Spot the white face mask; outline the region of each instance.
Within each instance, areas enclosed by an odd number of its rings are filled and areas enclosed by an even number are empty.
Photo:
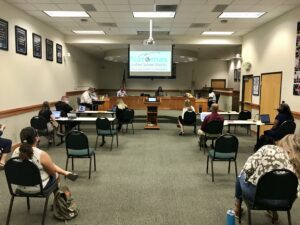
[[[67,104],[69,104],[69,101],[67,100],[64,102]]]

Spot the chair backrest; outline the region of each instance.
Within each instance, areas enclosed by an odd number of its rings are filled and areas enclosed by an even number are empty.
[[[66,137],[66,141],[65,142],[67,151],[68,153],[68,149],[77,150],[85,149],[89,149],[89,145],[87,136],[81,131],[76,130],[72,130],[74,131],[69,132]]]
[[[288,170],[284,169],[277,169],[266,173],[260,177],[258,181],[257,186],[254,202],[254,206],[266,201],[270,202],[274,201],[275,208],[278,202],[275,201],[286,200],[286,206],[281,205],[280,207],[283,208],[290,209],[293,203],[297,196],[298,179],[296,175],[292,172]]]
[[[132,123],[134,119],[134,114],[135,114],[133,109],[125,109],[121,114],[119,118],[119,121],[123,123]]]
[[[43,189],[39,168],[32,162],[27,160],[22,160],[18,157],[14,157],[14,158],[9,159],[5,165],[5,172],[8,185],[10,193],[13,195],[14,193],[12,185],[29,186],[33,186],[40,185],[40,189],[42,193]]]
[[[112,130],[110,121],[106,118],[97,118],[96,121],[96,127],[97,133],[101,131],[110,131]]]
[[[238,120],[246,120],[251,119],[252,116],[250,111],[246,110],[242,111],[241,111],[238,116]]]
[[[35,116],[33,117],[32,117],[30,122],[31,126],[32,127],[37,130],[46,130],[47,128],[47,122],[43,117],[39,116]]]
[[[184,114],[184,123],[188,124],[192,124],[196,122],[196,113],[193,111],[186,111]]]
[[[279,131],[280,135],[279,139],[280,139],[287,135],[288,134],[294,134],[296,127],[296,123],[294,121],[290,120],[283,122],[279,127]]]
[[[215,154],[216,152],[223,153],[235,153],[235,157],[234,157],[235,159],[238,151],[239,142],[237,137],[231,134],[224,134],[217,139],[215,143]]]
[[[223,130],[223,126],[224,122],[222,121],[217,120],[213,120],[209,122],[208,122],[205,128],[204,132],[210,134],[221,134]]]
[[[78,95],[76,99],[77,101],[77,102],[78,107],[81,103],[81,97],[79,96]]]

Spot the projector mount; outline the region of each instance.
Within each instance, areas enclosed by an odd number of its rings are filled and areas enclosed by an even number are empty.
[[[152,35],[152,19],[150,19],[150,27],[149,34],[149,38],[144,40],[143,43],[145,45],[154,45],[155,43],[155,42]]]

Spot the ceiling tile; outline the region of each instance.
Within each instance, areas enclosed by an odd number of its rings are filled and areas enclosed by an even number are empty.
[[[111,17],[111,14],[108,12],[103,12],[105,11],[101,12],[88,12],[88,13],[92,18],[103,17]]]
[[[60,10],[71,11],[82,11],[83,9],[80,4],[56,4],[58,8],[59,7]]]
[[[46,4],[40,3],[42,4],[33,4],[35,8],[36,7],[38,9],[43,11],[48,10],[61,10],[54,4]]]
[[[137,33],[135,28],[119,28],[119,30],[121,34],[132,35],[136,35],[136,33]]]
[[[48,0],[27,0],[28,3],[45,3],[47,4],[52,3]]]
[[[157,0],[155,1],[156,5],[178,5],[180,2],[180,0]]]
[[[129,0],[130,4],[152,4],[153,5],[154,4],[154,0]]]
[[[35,8],[34,5],[26,3],[15,3],[14,5],[18,8],[25,11],[32,11],[37,10],[36,6]]]
[[[252,5],[256,4],[261,0],[250,0],[252,1],[246,0],[236,0],[234,1],[233,1],[231,5]]]
[[[130,11],[130,9],[129,5],[112,5],[109,4],[107,5],[106,6],[109,11],[119,12],[122,11]]]
[[[172,28],[170,32],[171,35],[181,35],[185,34],[185,33],[187,30],[187,28]]]
[[[122,4],[126,5],[124,4],[129,4],[129,1],[127,0],[102,0],[104,4],[108,5],[109,4],[114,4],[118,5]]]
[[[99,17],[94,17],[96,18],[92,18],[94,22],[100,22],[107,23],[111,23],[115,22],[114,19],[106,17],[103,18]]]
[[[107,11],[107,9],[105,5],[103,4],[93,4],[93,5],[96,9],[98,12]],[[84,2],[83,4],[85,4]]]
[[[133,4],[135,5],[131,5],[131,11],[141,11],[139,12],[143,11],[147,11],[145,12],[149,11],[153,11],[154,7],[155,6],[147,4],[143,5],[139,4]]]
[[[115,18],[133,18],[133,14],[130,12],[111,12],[112,17]]]
[[[6,0],[6,2],[13,3],[27,3],[27,1],[25,0]]]
[[[78,3],[83,4],[102,4],[103,6],[103,4],[102,0],[77,0]]]
[[[77,0],[51,0],[52,3],[59,4],[73,4],[77,3]]]

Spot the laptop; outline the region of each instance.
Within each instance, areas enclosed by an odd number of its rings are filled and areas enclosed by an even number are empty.
[[[61,117],[61,111],[52,111],[52,113],[55,118],[56,119]]]
[[[85,112],[86,107],[82,105],[79,105],[79,107],[78,111],[81,112]]]
[[[204,112],[200,113],[200,120],[203,122],[206,116],[212,113],[210,112]]]
[[[157,98],[155,97],[148,97],[148,100],[146,101],[151,102],[157,102]]]
[[[266,124],[270,123],[270,118],[269,114],[261,114],[260,117],[261,122]]]

